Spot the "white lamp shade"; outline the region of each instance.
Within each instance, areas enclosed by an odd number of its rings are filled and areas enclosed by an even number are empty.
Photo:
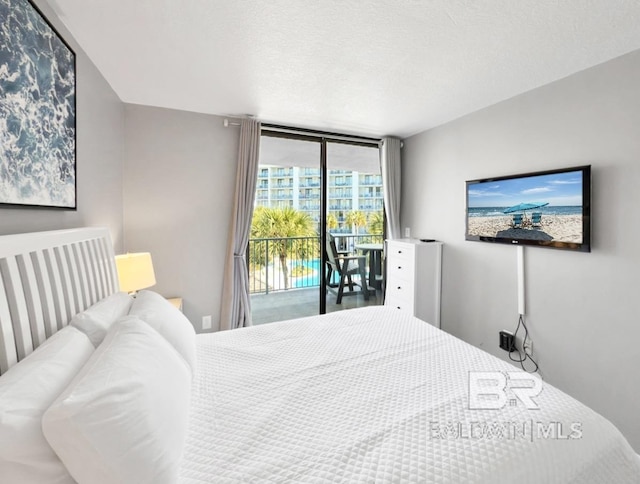
[[[120,290],[127,292],[133,292],[150,287],[156,284],[155,274],[150,253],[146,252],[142,253],[131,253],[119,255],[115,257],[119,280]]]

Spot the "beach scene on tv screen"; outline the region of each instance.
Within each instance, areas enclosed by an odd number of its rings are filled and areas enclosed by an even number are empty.
[[[579,243],[583,242],[582,223],[582,170],[555,174],[539,175],[520,178],[474,183],[468,185],[468,235],[484,237]]]

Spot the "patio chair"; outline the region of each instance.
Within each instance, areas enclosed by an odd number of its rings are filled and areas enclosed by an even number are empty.
[[[335,241],[332,237],[327,237],[327,243],[326,247],[327,257],[328,273],[326,281],[327,290],[337,294],[336,304],[341,304],[343,296],[363,293],[365,300],[369,300],[369,294],[365,272],[366,256],[362,255],[349,255],[341,254],[337,251]],[[335,272],[338,276],[338,283],[331,283],[331,275]],[[360,275],[360,284],[354,282],[353,276]],[[360,287],[360,291],[355,289],[356,285]],[[337,287],[337,293],[333,290]],[[345,286],[349,287],[347,292]]]
[[[333,270],[332,266],[327,259],[327,282],[333,284],[331,287],[338,287],[337,283],[334,284],[332,280]],[[326,233],[326,239],[327,249],[329,246],[329,244],[333,242],[337,250],[337,244],[335,240],[335,236],[327,231]],[[349,251],[336,250],[335,252],[339,258],[340,257],[351,255]]]
[[[523,215],[521,214],[513,214],[512,222],[511,226],[513,227],[511,228],[522,228],[523,220]]]
[[[376,274],[375,278],[376,282],[380,284],[381,295],[382,299],[382,304],[384,304],[386,297],[386,279],[387,273],[386,250],[386,244],[385,242],[383,251],[381,255],[382,257],[381,263],[381,267],[382,273],[380,274]]]
[[[531,224],[532,222],[532,227],[541,227],[541,216],[542,216],[541,212],[534,212],[533,214],[532,212]]]

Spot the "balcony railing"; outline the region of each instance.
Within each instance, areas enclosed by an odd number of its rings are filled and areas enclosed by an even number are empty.
[[[279,177],[288,176],[292,176],[293,172],[293,168],[279,168],[272,171],[271,175],[274,176]]]
[[[266,294],[272,292],[303,288],[316,287],[320,286],[321,274],[320,239],[317,235],[309,237],[267,238],[249,239],[248,256],[249,281],[251,294]],[[382,243],[382,235],[343,233],[339,230],[330,231],[336,235],[337,250],[342,251],[356,252],[355,245],[359,243]]]
[[[362,185],[382,185],[382,179],[381,175],[376,175],[378,176],[368,176],[360,177],[359,184]]]

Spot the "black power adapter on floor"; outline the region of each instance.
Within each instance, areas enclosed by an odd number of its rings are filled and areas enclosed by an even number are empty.
[[[500,340],[499,343],[500,348],[510,353],[516,350],[514,334],[508,331],[504,330],[499,333]]]

